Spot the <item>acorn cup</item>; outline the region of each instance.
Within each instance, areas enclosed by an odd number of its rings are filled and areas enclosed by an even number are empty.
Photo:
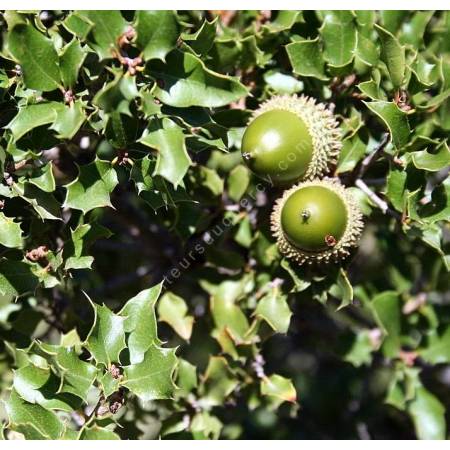
[[[341,141],[341,133],[332,112],[326,109],[325,105],[305,96],[285,96],[274,97],[264,103],[255,111],[243,135],[241,150],[244,161],[253,172],[277,185],[285,185],[304,180],[308,180],[323,176],[328,172],[331,165],[336,163],[336,159],[342,146]]]
[[[342,260],[348,256],[352,247],[356,246],[363,228],[362,215],[350,191],[341,185],[338,180],[325,178],[320,180],[305,181],[285,191],[282,197],[277,200],[271,216],[271,228],[279,249],[286,257],[295,261],[299,264],[325,264]]]

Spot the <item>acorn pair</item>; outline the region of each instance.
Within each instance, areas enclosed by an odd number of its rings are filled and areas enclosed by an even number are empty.
[[[362,230],[362,215],[350,191],[341,185],[338,179],[322,178],[336,161],[341,148],[341,136],[338,124],[333,115],[325,106],[306,96],[278,96],[267,101],[254,113],[243,136],[241,149],[243,158],[250,169],[258,175],[270,179],[273,184],[284,185],[300,182],[284,192],[283,196],[277,200],[271,216],[272,230],[280,250],[285,256],[301,264],[319,262],[326,263],[339,260],[347,256],[351,248],[356,245]]]

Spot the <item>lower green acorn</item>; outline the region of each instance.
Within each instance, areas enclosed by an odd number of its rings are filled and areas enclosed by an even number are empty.
[[[281,253],[300,264],[325,263],[341,260],[349,255],[352,247],[356,246],[363,228],[362,215],[350,191],[341,185],[337,179],[322,179],[303,182],[284,192],[283,196],[277,201],[271,216],[272,230]]]

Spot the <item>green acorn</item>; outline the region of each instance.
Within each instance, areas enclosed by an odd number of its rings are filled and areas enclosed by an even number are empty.
[[[285,191],[282,197],[277,200],[271,216],[272,230],[281,253],[300,264],[327,263],[340,260],[348,256],[351,248],[357,244],[363,228],[362,215],[351,193],[341,185],[337,179],[326,179],[321,180],[305,181]]]
[[[275,184],[283,185],[306,179],[312,179],[323,176],[335,162],[341,148],[341,135],[338,124],[333,115],[325,106],[306,96],[285,96],[274,97],[262,104],[254,113],[243,136],[241,150],[243,158],[250,169],[258,175],[269,179]]]

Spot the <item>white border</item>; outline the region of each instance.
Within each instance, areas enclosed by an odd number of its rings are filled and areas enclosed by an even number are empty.
[[[394,9],[412,10],[423,9],[448,9],[448,3],[441,0],[420,1],[416,0],[379,0],[375,2],[367,2],[351,0],[317,0],[311,1],[273,0],[167,0],[161,2],[153,2],[146,0],[127,0],[126,2],[117,0],[79,0],[75,1],[47,0],[5,0],[1,2],[1,9],[31,10],[42,9],[58,10],[63,9],[163,9],[196,10],[245,9],[257,10],[272,9],[294,9],[298,8],[305,9],[374,9]]]
[[[149,450],[149,448],[166,449],[192,450],[207,449],[229,450],[231,444],[234,450],[247,450],[249,444],[245,441],[189,441],[177,440],[173,441],[167,440],[155,440],[153,441],[101,441],[104,443],[89,441],[1,441],[1,448],[7,450],[18,450],[25,448],[36,450],[60,450],[64,449],[77,450],[81,448],[92,449],[101,447],[110,450],[123,450],[124,446],[128,448]],[[278,450],[281,445],[284,450],[329,450],[331,445],[334,450],[376,450],[383,448],[383,450],[398,450],[399,446],[408,446],[408,450],[423,449],[442,449],[449,448],[445,441],[406,441],[367,440],[366,441],[350,440],[330,441],[306,440],[300,442],[295,440],[285,441],[274,440],[272,441],[252,440],[251,445],[254,450]]]

